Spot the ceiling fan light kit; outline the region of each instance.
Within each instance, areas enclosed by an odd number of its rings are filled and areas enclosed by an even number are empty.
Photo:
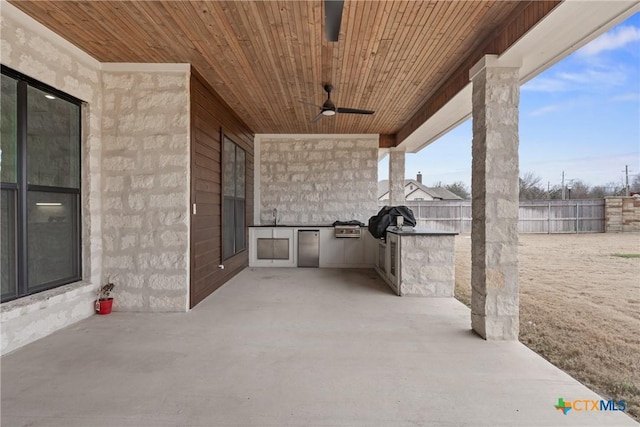
[[[359,114],[370,115],[375,113],[371,110],[356,109],[352,108],[336,107],[331,98],[331,94],[333,87],[329,84],[322,86],[327,93],[327,99],[320,108],[320,113],[311,120],[311,123],[314,123],[321,119],[324,116],[332,116],[337,113],[344,114]],[[301,102],[306,104],[306,102],[302,101]]]

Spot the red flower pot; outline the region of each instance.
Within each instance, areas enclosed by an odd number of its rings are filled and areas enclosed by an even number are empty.
[[[113,302],[113,298],[110,298],[106,299],[101,299],[97,301],[96,302],[96,309],[97,313],[101,315],[105,315],[111,313],[112,309]]]

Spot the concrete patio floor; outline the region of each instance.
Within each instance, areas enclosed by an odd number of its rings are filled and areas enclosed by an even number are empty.
[[[113,313],[108,316],[94,316],[1,358],[1,426],[461,426],[608,426],[639,425],[622,412],[569,412],[566,416],[553,407],[559,399],[597,399],[601,398],[518,342],[485,342],[470,331],[469,309],[453,298],[415,298],[394,296],[373,270],[295,269],[246,269],[190,312],[173,314]]]

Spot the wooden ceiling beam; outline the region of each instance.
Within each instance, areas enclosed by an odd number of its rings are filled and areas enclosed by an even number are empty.
[[[379,148],[392,148],[397,146],[396,141],[396,135],[394,134],[380,134],[379,137]]]
[[[395,143],[399,144],[409,136],[439,110],[469,83],[469,71],[484,55],[491,54],[499,55],[504,52],[518,40],[562,1],[556,0],[546,0],[544,1],[530,1],[514,11],[510,19],[506,20],[507,24],[490,36],[480,49],[468,55],[460,67],[454,70],[446,80],[436,91],[404,125],[398,130]]]

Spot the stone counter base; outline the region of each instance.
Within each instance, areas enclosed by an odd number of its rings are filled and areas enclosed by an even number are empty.
[[[400,296],[409,296],[453,297],[455,284],[455,236],[400,236],[400,255],[399,259],[400,283]]]

